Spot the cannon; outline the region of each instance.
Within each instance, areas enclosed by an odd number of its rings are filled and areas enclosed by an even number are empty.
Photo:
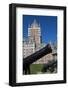
[[[30,65],[34,62],[46,55],[52,52],[52,50],[50,44],[47,44],[45,47],[37,51],[29,56],[28,56],[25,58],[23,58],[23,73],[25,70],[25,74],[27,74],[27,70],[30,75]]]

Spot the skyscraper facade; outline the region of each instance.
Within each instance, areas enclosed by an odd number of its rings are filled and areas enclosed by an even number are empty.
[[[41,32],[40,23],[39,25],[35,19],[31,25],[29,25],[28,30],[28,37],[30,37],[34,39],[35,43],[36,47],[37,46],[41,43]]]

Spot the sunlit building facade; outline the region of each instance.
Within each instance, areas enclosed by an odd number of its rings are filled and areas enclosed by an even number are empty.
[[[24,39],[23,44],[23,56],[24,58],[30,55],[35,52],[35,44],[33,40],[34,39],[29,38],[28,39]]]
[[[35,43],[36,47],[37,46],[41,43],[41,30],[40,23],[39,25],[35,19],[31,25],[29,25],[28,30],[28,37],[32,37],[34,39]]]

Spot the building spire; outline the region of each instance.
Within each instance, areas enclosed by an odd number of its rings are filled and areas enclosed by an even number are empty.
[[[39,27],[39,24],[38,24],[36,19],[34,19],[33,24],[32,22],[31,27]]]

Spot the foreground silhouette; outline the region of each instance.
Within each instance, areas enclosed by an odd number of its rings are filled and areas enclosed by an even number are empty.
[[[23,71],[26,75],[27,73],[30,74],[30,65],[39,59],[48,54],[52,52],[52,50],[50,44],[47,44],[45,47],[34,53],[29,56],[27,56],[27,57],[23,59]]]

